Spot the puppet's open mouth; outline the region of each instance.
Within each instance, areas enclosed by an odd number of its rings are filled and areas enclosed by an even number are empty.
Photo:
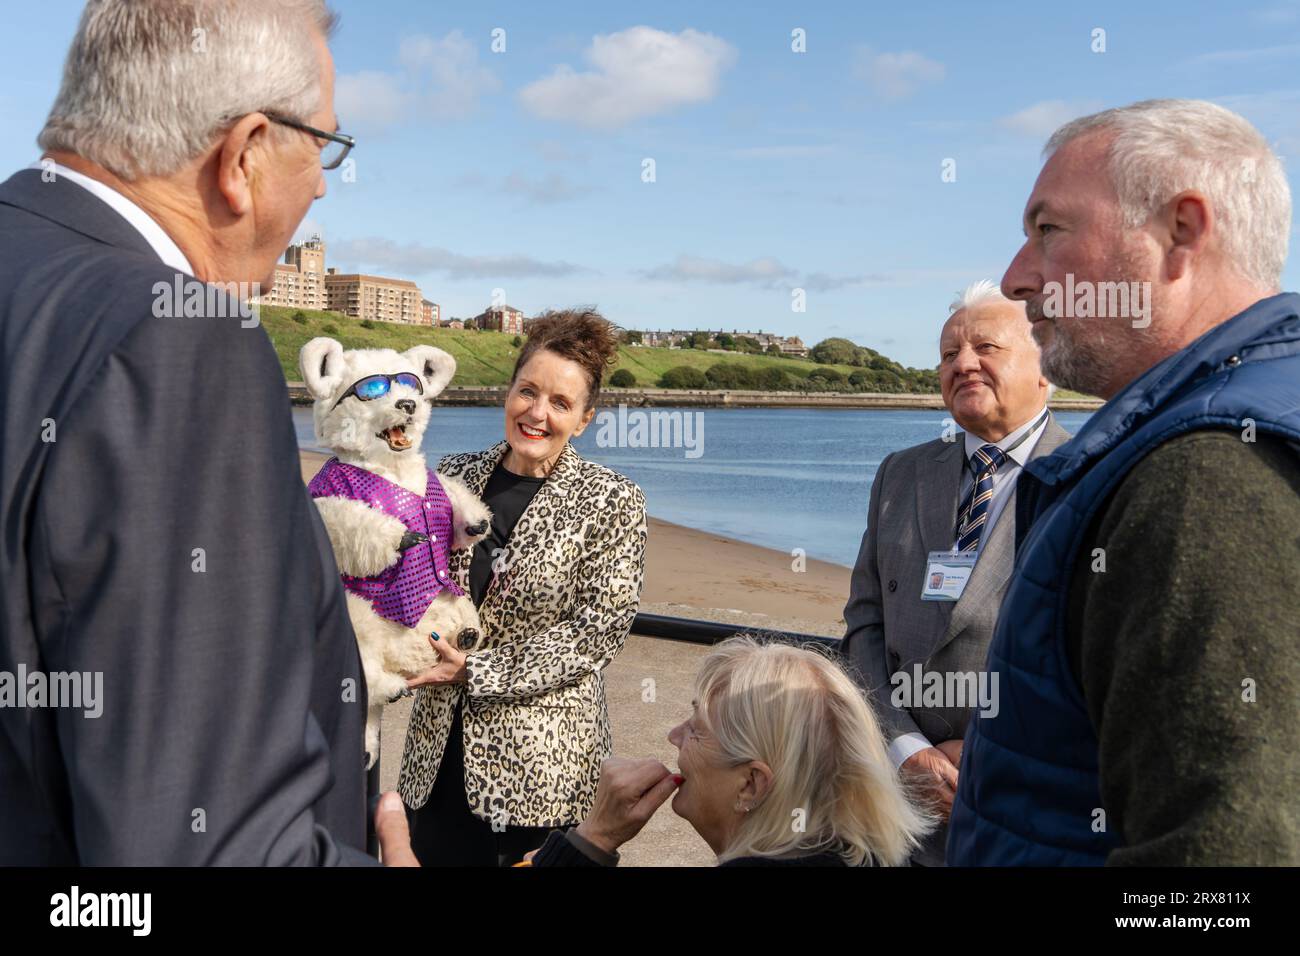
[[[409,449],[412,445],[412,441],[405,433],[405,425],[400,424],[392,426],[377,434],[379,438],[384,439],[393,451],[403,451]]]

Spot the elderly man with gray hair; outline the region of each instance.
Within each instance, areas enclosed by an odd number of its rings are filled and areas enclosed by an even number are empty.
[[[61,89],[39,138],[42,160],[0,184],[0,627],[0,667],[53,681],[66,674],[102,681],[101,713],[92,716],[52,700],[0,710],[0,865],[330,864],[367,862],[363,678],[329,543],[303,488],[287,396],[276,354],[245,300],[271,281],[274,264],[351,140],[337,131],[328,37],[334,19],[320,0],[91,0],[67,56]],[[399,802],[381,828],[404,825]],[[393,859],[404,858],[400,838],[385,843]],[[234,283],[235,297],[204,283]]]
[[[888,455],[878,468],[871,490],[867,526],[851,581],[851,594],[844,612],[846,631],[841,648],[872,697],[890,742],[889,753],[905,778],[929,793],[940,818],[946,820],[957,784],[963,734],[973,712],[996,705],[995,691],[981,674],[989,640],[1014,557],[1016,480],[1023,465],[1057,448],[1069,437],[1046,408],[1049,386],[1039,367],[1039,350],[1030,335],[1022,304],[1006,299],[991,281],[972,284],[951,306],[939,340],[939,374],[944,402],[961,433],[948,426],[938,439]],[[946,829],[930,835],[912,861],[920,865],[943,865]]]
[[[1300,724],[1300,587],[1300,296],[1278,293],[1290,229],[1290,195],[1281,163],[1250,122],[1219,106],[1203,101],[1156,100],[1090,115],[1057,130],[1023,216],[1026,241],[1003,277],[1003,292],[1025,302],[1046,373],[1055,383],[1109,400],[1064,447],[1027,465],[1018,489],[1018,530],[1024,535],[989,652],[988,669],[1000,675],[1000,708],[970,723],[952,817],[947,862],[959,865],[1165,865],[1300,864],[1300,756],[1293,737]]]

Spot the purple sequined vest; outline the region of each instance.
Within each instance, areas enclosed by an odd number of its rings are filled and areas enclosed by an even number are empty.
[[[464,592],[451,578],[449,572],[449,551],[453,534],[453,508],[434,472],[428,469],[426,493],[423,498],[372,472],[340,462],[336,457],[328,460],[307,487],[312,498],[333,497],[362,501],[378,511],[398,519],[410,530],[428,535],[428,542],[408,549],[399,561],[374,577],[357,577],[341,574],[342,582],[347,590],[370,601],[377,615],[414,628],[435,598],[445,589],[463,597]]]

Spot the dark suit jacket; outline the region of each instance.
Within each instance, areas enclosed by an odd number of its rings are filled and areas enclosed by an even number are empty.
[[[891,675],[900,670],[911,676],[917,662],[924,672],[978,672],[984,670],[987,651],[1015,558],[1015,489],[981,548],[979,559],[958,602],[927,602],[920,599],[928,553],[952,548],[964,464],[964,433],[958,432],[954,441],[936,440],[891,454],[880,464],[871,489],[868,522],[851,580],[851,594],[844,612],[847,631],[840,647],[871,696],[887,740],[919,731],[933,744],[963,738],[972,708],[951,706],[899,708],[892,705]],[[1048,454],[1070,437],[1051,415],[1030,459]],[[931,836],[917,860],[928,865],[943,865],[945,828]]]
[[[0,187],[0,672],[102,673],[102,714],[66,707],[0,707],[0,864],[329,864],[365,862],[364,680],[329,542],[303,487],[284,378],[265,331],[227,318],[154,318],[154,285],[177,280],[126,219],[79,185],[27,169]]]

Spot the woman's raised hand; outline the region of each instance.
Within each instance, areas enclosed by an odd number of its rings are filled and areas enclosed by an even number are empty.
[[[652,758],[635,759],[610,757],[602,763],[601,773],[592,811],[577,828],[577,834],[606,852],[615,852],[618,847],[635,837],[657,810],[675,790],[681,780],[659,761]]]

